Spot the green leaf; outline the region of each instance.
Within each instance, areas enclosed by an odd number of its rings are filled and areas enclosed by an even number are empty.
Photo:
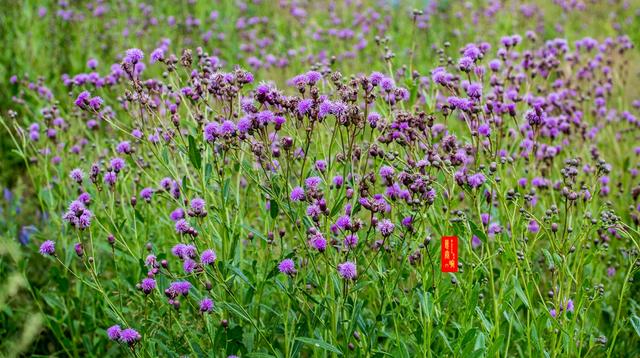
[[[250,281],[242,271],[236,267],[232,266],[228,266],[231,271],[232,271],[253,289],[255,290],[255,288]]]
[[[337,354],[342,355],[342,352],[336,347],[324,341],[317,339],[306,337],[296,337],[295,341],[296,340],[309,345],[312,345],[318,348],[322,348],[324,350],[332,352]]]
[[[330,217],[334,217],[342,207],[342,205],[344,202],[346,198],[345,196],[341,196],[335,203],[333,207],[330,211]]]
[[[202,159],[201,154],[198,148],[195,140],[193,136],[189,135],[188,139],[189,145],[188,152],[190,161],[198,171],[201,167],[201,163]]]
[[[134,213],[137,220],[143,223],[145,222],[145,220],[141,213],[137,210],[135,210]]]
[[[222,302],[221,305],[226,307],[226,308],[234,313],[241,318],[249,322],[252,322],[251,318],[244,313],[241,307],[234,303]]]
[[[487,332],[491,332],[493,327],[492,326],[491,322],[487,319],[479,306],[476,306],[475,310],[479,317],[484,327]]]
[[[168,151],[166,147],[164,147],[162,153],[162,158],[165,164],[169,164],[169,160]]]
[[[640,335],[640,318],[636,315],[634,314],[631,318],[630,320],[633,327],[638,335],[639,337]]]
[[[513,285],[518,296],[524,303],[527,308],[530,308],[530,306],[527,298],[521,286],[520,286],[518,278],[514,275],[513,278]]]
[[[272,358],[275,356],[266,353],[260,352],[253,352],[247,354],[246,357],[251,358]]]
[[[399,346],[395,349],[394,354],[395,357],[409,358],[410,356],[408,349],[406,345],[406,344],[402,341],[401,340]]]
[[[479,238],[483,244],[486,244],[488,240],[486,235],[484,231],[479,228],[473,221],[469,220],[469,224],[471,229],[471,232]]]
[[[279,211],[278,203],[272,200],[270,202],[270,215],[272,219],[276,219],[278,215]]]
[[[444,342],[447,347],[451,352],[451,353],[455,353],[454,352],[448,339],[446,335],[442,329],[441,328],[438,332],[439,334],[442,338]]]
[[[212,163],[207,163],[205,167],[205,179],[207,183],[210,181],[213,173],[213,166],[210,164]]]

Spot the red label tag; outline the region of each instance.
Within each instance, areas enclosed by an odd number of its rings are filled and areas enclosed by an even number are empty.
[[[441,272],[458,272],[458,240],[457,236],[442,236],[441,257]]]

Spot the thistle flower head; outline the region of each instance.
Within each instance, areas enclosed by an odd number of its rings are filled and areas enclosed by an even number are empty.
[[[136,48],[131,48],[126,51],[125,56],[123,60],[124,62],[129,64],[134,65],[140,61],[144,58],[144,54],[140,49]]]
[[[355,280],[357,276],[357,271],[355,263],[348,261],[338,265],[338,272],[343,279],[348,280]]]
[[[296,272],[294,261],[291,259],[285,259],[279,263],[278,268],[281,273],[291,276],[295,274]]]
[[[51,240],[46,240],[48,241],[43,242],[40,247],[39,250],[40,254],[44,256],[50,255],[54,255],[55,253],[55,242]]]

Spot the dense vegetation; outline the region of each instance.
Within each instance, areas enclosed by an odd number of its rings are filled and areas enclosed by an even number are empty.
[[[285,1],[117,1],[0,3],[0,32],[4,45],[0,53],[0,170],[5,189],[1,209],[0,355],[282,357],[553,356],[640,356],[639,256],[640,230],[640,103],[637,44],[640,39],[640,7],[632,1],[467,2]],[[459,263],[455,273],[440,272],[441,236],[459,237]]]

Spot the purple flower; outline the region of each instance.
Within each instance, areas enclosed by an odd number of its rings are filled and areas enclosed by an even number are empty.
[[[157,48],[151,53],[150,58],[150,62],[153,63],[164,60],[164,49],[162,48]]]
[[[518,179],[518,186],[522,187],[520,188],[525,188],[527,186],[527,182],[528,182],[527,178],[522,178]]]
[[[500,69],[501,65],[501,61],[497,59],[496,59],[489,61],[489,67],[493,72],[497,72]]]
[[[401,222],[401,224],[405,227],[410,230],[412,230],[413,218],[410,216],[406,216],[408,217],[403,218]]]
[[[324,160],[317,160],[315,164],[315,168],[320,172],[325,172],[327,168],[327,162]]]
[[[140,197],[147,202],[150,202],[152,198],[153,194],[153,189],[148,187],[143,189],[142,189],[140,193]]]
[[[215,262],[217,258],[216,254],[213,250],[210,249],[204,250],[201,255],[201,263],[205,265],[209,265],[214,263]]]
[[[127,50],[124,58],[124,62],[130,64],[134,65],[144,58],[144,54],[140,49],[134,48],[132,48]]]
[[[100,109],[104,101],[103,100],[101,97],[95,96],[88,101],[89,106],[96,111]]]
[[[305,185],[307,188],[314,189],[317,187],[322,180],[320,177],[314,177],[308,177],[305,181]]]
[[[132,151],[131,145],[129,141],[123,141],[119,143],[116,148],[116,152],[123,154],[130,154]]]
[[[111,168],[116,172],[117,172],[121,171],[124,167],[125,166],[125,162],[122,158],[116,157],[111,160],[110,163]]]
[[[210,122],[205,125],[204,130],[204,139],[208,142],[213,142],[218,137],[219,131],[219,124],[216,122]]]
[[[373,86],[375,86],[379,85],[381,81],[385,78],[384,74],[383,74],[379,72],[372,72],[370,76],[369,75],[369,80],[370,80]]]
[[[489,236],[493,237],[495,234],[499,234],[502,232],[502,228],[499,223],[494,223],[496,222],[489,224],[488,230]]]
[[[347,230],[351,228],[351,218],[347,215],[343,215],[336,220],[336,226],[341,229],[343,230]]]
[[[94,70],[92,69],[96,69],[98,65],[98,61],[96,59],[92,58],[88,60],[86,65],[87,65],[88,68]]]
[[[188,274],[193,272],[197,266],[197,263],[193,260],[189,258],[186,258],[183,264],[183,270]]]
[[[84,177],[84,173],[81,169],[77,168],[71,171],[69,175],[70,178],[80,184],[82,183]]]
[[[529,232],[534,233],[534,234],[538,232],[540,228],[538,223],[536,222],[538,221],[531,219],[533,220],[530,220],[527,227]]]
[[[473,235],[472,238],[472,248],[475,249],[479,247],[482,243],[480,239],[475,235]]]
[[[388,166],[382,166],[379,171],[381,178],[386,179],[391,178],[394,174],[394,170],[392,167]]]
[[[174,246],[171,251],[174,256],[178,257],[183,260],[187,259],[188,258],[195,258],[196,256],[196,248],[192,245],[188,245],[180,243]]]
[[[191,209],[194,215],[192,216],[197,216],[201,217],[206,216],[206,205],[205,201],[201,198],[195,198],[191,200]]]
[[[314,84],[322,79],[322,75],[319,72],[315,71],[310,71],[306,73],[306,80],[309,85],[314,85]]]
[[[120,341],[127,344],[132,345],[134,344],[141,339],[141,335],[135,330],[130,328],[128,328],[121,331],[119,337]]]
[[[310,241],[310,245],[316,250],[320,252],[325,252],[327,243],[325,238],[323,237],[321,233],[317,233],[311,237]]]
[[[357,246],[358,242],[358,238],[357,234],[347,234],[344,240],[344,246],[348,248],[354,248]]]
[[[300,115],[304,115],[308,113],[310,111],[313,104],[313,101],[310,99],[302,99],[298,104],[297,109]]]
[[[393,232],[395,228],[395,226],[390,220],[386,219],[384,219],[378,223],[377,228],[384,237],[386,237],[390,236]]]
[[[485,181],[485,176],[481,173],[477,173],[468,177],[468,181],[469,185],[473,188],[477,188],[481,186]]]
[[[114,186],[117,180],[117,174],[114,172],[110,171],[106,173],[104,177],[104,183],[110,186]]]
[[[175,295],[180,295],[187,296],[191,287],[191,283],[187,281],[177,281],[171,283],[169,288],[169,292]]]
[[[478,127],[478,132],[481,136],[488,137],[489,137],[491,133],[491,129],[489,125],[485,124],[483,124]]]
[[[143,279],[140,285],[140,286],[142,290],[145,294],[150,294],[156,287],[156,282],[154,279],[150,278],[146,278],[144,279]]]
[[[39,250],[40,254],[44,256],[49,255],[54,255],[55,253],[55,242],[51,240],[46,240],[48,241],[43,242],[40,247]]]
[[[93,215],[90,210],[86,209],[85,205],[82,201],[76,200],[69,205],[69,210],[61,217],[66,221],[74,227],[82,230],[87,228],[90,226]]]
[[[200,309],[199,307],[200,312],[204,313],[211,312],[213,309],[213,301],[209,298],[205,298],[200,301]]]
[[[88,103],[91,95],[90,94],[88,91],[82,91],[77,97],[74,103],[75,103],[75,105],[81,108],[84,108]]]
[[[236,127],[235,123],[229,120],[226,120],[220,125],[219,129],[219,133],[223,136],[229,137],[233,135],[236,131]]]
[[[369,124],[372,128],[376,128],[381,118],[381,117],[378,113],[374,112],[372,112],[367,116],[367,120]]]
[[[567,312],[574,312],[574,304],[573,300],[569,299],[567,302],[566,308]]]
[[[285,259],[279,263],[278,268],[281,273],[291,276],[293,276],[296,272],[294,261],[291,259]]]
[[[357,271],[355,263],[347,261],[338,265],[338,271],[341,277],[347,280],[354,280],[357,276]]]
[[[186,234],[190,232],[192,228],[191,227],[189,223],[184,219],[179,219],[175,224],[175,229],[178,234]]]
[[[388,92],[392,91],[395,87],[394,80],[388,77],[386,77],[380,81],[380,86],[383,90]]]
[[[274,118],[274,114],[270,111],[269,110],[265,110],[258,113],[256,118],[258,122],[262,125],[266,125],[271,122],[272,122]]]
[[[157,258],[155,255],[151,254],[147,256],[145,260],[145,264],[148,266],[155,266],[157,262]]]
[[[170,213],[170,219],[175,222],[181,219],[184,219],[185,215],[184,211],[182,208],[178,208],[176,209]]]
[[[84,255],[84,251],[83,247],[81,243],[77,243],[74,245],[74,249],[78,257],[82,257]]]
[[[293,188],[290,194],[290,200],[294,202],[298,202],[299,201],[304,200],[305,196],[304,189],[298,186],[298,187]]]
[[[110,327],[106,330],[108,336],[110,340],[115,341],[119,339],[122,331],[120,326],[119,325],[115,325]]]
[[[344,180],[342,176],[338,175],[333,178],[332,182],[335,187],[338,188],[342,187]]]

